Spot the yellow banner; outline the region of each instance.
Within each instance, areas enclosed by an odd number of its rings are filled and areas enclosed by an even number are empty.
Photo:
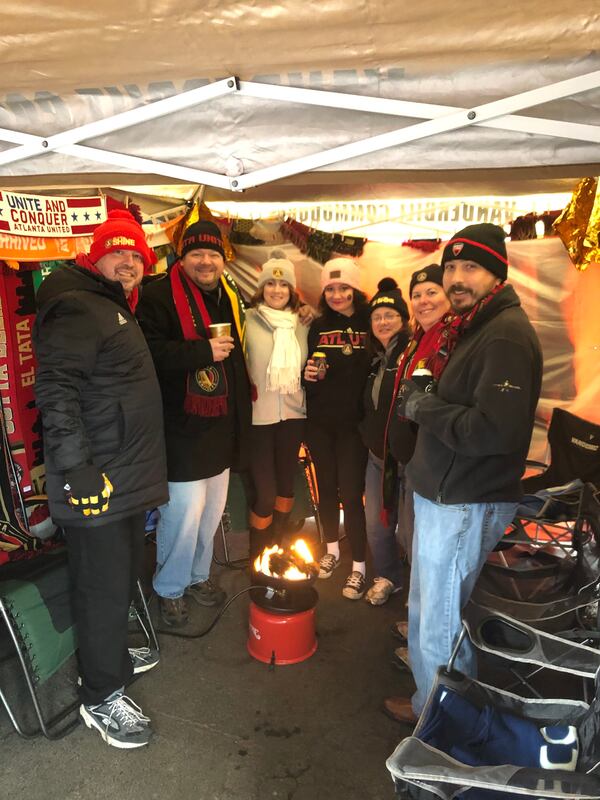
[[[7,261],[30,262],[74,259],[78,252],[88,252],[92,240],[92,236],[62,238],[30,237],[0,233],[0,259]]]

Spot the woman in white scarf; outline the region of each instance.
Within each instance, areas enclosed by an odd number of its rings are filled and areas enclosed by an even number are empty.
[[[299,450],[304,434],[306,412],[304,391],[301,385],[301,370],[307,358],[307,329],[299,319],[300,300],[295,290],[296,284],[294,266],[281,251],[276,251],[264,265],[258,280],[258,286],[246,316],[246,336],[249,373],[256,392],[253,408],[250,471],[254,486],[254,498],[250,512],[250,556],[252,561],[265,547],[281,541],[294,501],[293,490]]]

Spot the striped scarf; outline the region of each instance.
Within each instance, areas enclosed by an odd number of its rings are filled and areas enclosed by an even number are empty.
[[[192,370],[188,373],[184,409],[186,413],[210,417],[223,416],[228,413],[228,387],[225,369],[223,362],[215,362],[206,367]],[[178,261],[172,268],[169,275],[173,299],[185,340],[209,339],[209,327],[212,321],[206,307],[202,291],[189,279]],[[227,296],[231,306],[235,327],[245,357],[246,341],[246,329],[244,305],[235,283],[228,273],[224,272],[220,279],[221,288]]]

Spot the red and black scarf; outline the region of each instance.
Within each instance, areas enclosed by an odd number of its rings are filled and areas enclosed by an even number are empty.
[[[384,464],[382,480],[382,505],[381,518],[385,525],[393,505],[393,490],[396,482],[397,466],[388,449],[388,432],[391,418],[394,412],[395,402],[401,380],[410,377],[418,365],[430,370],[435,380],[439,380],[460,338],[472,325],[477,315],[506,285],[502,283],[496,286],[470,309],[463,314],[446,313],[442,319],[426,332],[419,326],[415,331],[407,347],[400,358],[395,378],[394,388],[384,436]]]
[[[223,362],[216,362],[203,368],[190,370],[187,375],[184,411],[189,414],[211,417],[223,416],[227,414],[228,406],[228,387],[225,369]],[[209,326],[211,322],[201,291],[193,282],[189,280],[178,261],[172,268],[169,275],[173,299],[185,340],[191,341],[209,338]]]

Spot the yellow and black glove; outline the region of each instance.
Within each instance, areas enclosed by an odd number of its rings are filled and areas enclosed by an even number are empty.
[[[107,511],[109,507],[109,499],[113,491],[113,487],[107,476],[99,471],[94,465],[88,465],[65,473],[65,482],[64,489],[67,494],[68,501],[75,510],[80,511],[85,516],[97,516]]]

